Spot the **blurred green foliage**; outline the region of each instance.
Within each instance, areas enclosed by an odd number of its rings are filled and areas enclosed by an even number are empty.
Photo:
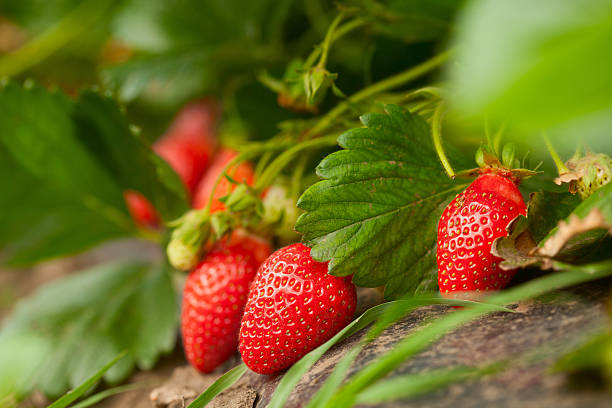
[[[507,123],[510,136],[534,145],[542,130],[546,129],[564,153],[569,156],[580,140],[596,151],[611,153],[610,132],[612,125],[612,101],[609,96],[612,89],[612,49],[609,45],[612,41],[612,0],[558,0],[532,1],[476,0],[469,3],[457,19],[457,31],[452,43],[457,47],[457,62],[448,66],[453,106],[464,120],[482,120],[485,116],[495,123]]]
[[[73,388],[89,377],[107,362],[125,349],[129,354],[106,373],[104,378],[112,384],[126,378],[136,365],[143,369],[151,369],[162,352],[167,352],[174,348],[178,318],[175,312],[177,302],[168,270],[163,267],[134,262],[123,262],[103,265],[54,282],[43,287],[32,296],[19,302],[13,315],[4,324],[0,337],[0,398],[5,393],[15,393],[19,398],[36,388],[51,396],[59,396],[69,387]]]

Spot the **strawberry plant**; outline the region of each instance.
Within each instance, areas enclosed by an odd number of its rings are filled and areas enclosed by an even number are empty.
[[[136,0],[36,2],[0,2],[0,187],[0,407],[16,405],[33,395],[47,403],[74,388],[52,406],[65,407],[84,396],[83,407],[130,388],[112,387],[127,380],[135,370],[156,370],[156,363],[191,364],[202,373],[216,373],[239,355],[243,362],[217,378],[190,406],[202,407],[250,371],[259,376],[279,375],[275,390],[259,399],[274,408],[286,405],[300,380],[337,343],[349,344],[325,377],[302,403],[310,407],[343,407],[390,402],[509,370],[517,361],[494,361],[462,367],[438,367],[417,376],[397,369],[452,331],[495,312],[511,313],[518,304],[582,284],[609,293],[612,216],[612,145],[609,141],[612,4],[607,0],[529,2],[346,0],[337,2],[182,0],[165,4]],[[566,340],[567,354],[549,366],[560,373],[589,371],[610,386],[612,339],[609,322],[600,323],[595,333],[581,342]],[[417,330],[406,332],[366,366],[355,369],[381,335],[427,305],[448,305]],[[366,290],[380,292],[382,302],[354,316]]]

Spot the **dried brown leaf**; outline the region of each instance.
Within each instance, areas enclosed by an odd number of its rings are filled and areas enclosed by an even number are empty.
[[[555,234],[545,241],[544,245],[536,250],[535,254],[542,256],[551,258],[555,257],[568,242],[572,238],[582,233],[596,229],[611,229],[612,226],[607,223],[601,212],[597,209],[593,209],[586,217],[582,219],[575,215],[571,215],[568,221],[561,221]]]

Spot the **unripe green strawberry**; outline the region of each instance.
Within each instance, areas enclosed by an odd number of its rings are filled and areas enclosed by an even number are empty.
[[[310,255],[310,248],[300,244],[294,244],[277,250],[260,266],[250,291],[241,325],[239,349],[244,362],[252,370],[261,374],[272,374],[287,368],[309,352],[329,339],[350,322],[354,314],[356,303],[355,287],[349,277],[339,278],[327,273],[327,263],[314,261]]]
[[[210,233],[209,216],[205,212],[196,210],[191,210],[183,215],[179,225],[172,233],[171,238],[166,248],[166,253],[169,261],[172,266],[177,269],[186,271],[192,269],[196,266],[205,250],[205,245],[208,240]]]
[[[494,290],[504,288],[515,274],[517,270],[503,270],[498,266],[502,259],[491,254],[491,247],[494,240],[507,235],[506,226],[520,214],[526,215],[526,206],[516,185],[510,178],[494,173],[481,174],[465,191],[455,197],[444,211],[438,225],[437,255],[438,273],[438,281],[441,294],[446,297],[457,297],[461,292]]]

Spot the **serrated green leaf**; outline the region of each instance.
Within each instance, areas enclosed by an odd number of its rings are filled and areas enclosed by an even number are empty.
[[[151,368],[161,353],[170,351],[175,344],[177,325],[177,300],[168,271],[164,267],[135,262],[126,262],[97,267],[51,283],[43,287],[31,297],[21,301],[0,332],[0,345],[22,336],[28,336],[40,342],[47,352],[29,368],[29,382],[23,392],[38,388],[50,396],[55,396],[80,383],[122,350],[128,350],[128,355],[104,374],[108,383],[115,383],[125,378],[136,365],[144,369]],[[27,367],[2,366],[3,374],[15,378],[15,383],[22,384],[24,379],[19,373]],[[30,353],[29,348],[12,349],[13,357]]]
[[[432,289],[437,282],[434,277],[437,272],[435,253],[438,220],[445,206],[466,185],[454,182],[445,175],[435,153],[428,125],[422,118],[395,105],[386,105],[386,114],[371,113],[361,117],[365,127],[347,131],[337,140],[344,150],[330,154],[318,165],[317,172],[324,180],[310,187],[299,200],[298,207],[307,211],[297,220],[296,229],[304,235],[303,240],[312,250],[312,257],[320,261],[329,261],[329,273],[339,276],[352,275],[356,285],[372,287],[386,285],[386,297],[393,297],[413,292],[424,282],[429,282],[424,289]],[[455,156],[450,158],[463,164],[463,158]]]

